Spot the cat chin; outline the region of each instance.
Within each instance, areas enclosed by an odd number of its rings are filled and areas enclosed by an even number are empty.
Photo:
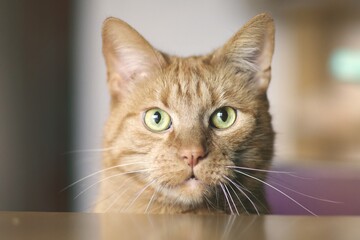
[[[186,180],[183,184],[186,192],[190,194],[191,195],[197,194],[198,193],[202,193],[203,185],[199,180],[193,178],[189,178],[191,179]]]
[[[162,189],[163,194],[168,198],[169,198],[169,201],[178,203],[185,206],[192,206],[192,207],[203,203],[204,199],[204,194],[206,191],[206,186],[199,180],[192,178],[190,178],[177,186],[173,188],[167,189]]]

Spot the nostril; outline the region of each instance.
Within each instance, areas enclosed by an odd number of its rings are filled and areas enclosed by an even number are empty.
[[[192,154],[192,158],[198,161],[202,159],[204,157],[204,153],[202,152],[193,152]]]
[[[189,166],[193,167],[197,165],[199,161],[203,159],[205,156],[205,152],[202,147],[201,149],[187,149],[182,151],[181,156],[184,161],[186,161]]]

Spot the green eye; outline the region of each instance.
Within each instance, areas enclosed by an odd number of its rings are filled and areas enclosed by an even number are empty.
[[[236,110],[230,107],[223,107],[218,109],[211,115],[210,120],[210,124],[214,127],[218,129],[225,129],[230,127],[231,126],[232,126],[236,119]]]
[[[171,119],[168,113],[158,108],[154,108],[145,112],[144,117],[144,122],[147,127],[152,131],[156,132],[160,132],[169,129],[171,125]]]

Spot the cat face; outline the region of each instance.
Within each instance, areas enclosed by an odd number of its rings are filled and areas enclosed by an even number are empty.
[[[221,206],[225,196],[241,186],[252,188],[260,184],[240,176],[234,169],[237,165],[254,168],[267,168],[272,154],[273,134],[266,95],[266,90],[270,77],[270,64],[273,47],[273,29],[271,19],[266,15],[259,15],[225,45],[210,55],[198,57],[179,58],[166,55],[154,49],[134,30],[124,22],[114,19],[107,20],[104,25],[104,53],[108,70],[108,80],[112,97],[111,112],[105,130],[105,147],[112,149],[104,155],[105,167],[113,169],[111,174],[121,176],[121,181],[103,182],[112,188],[128,179],[131,187],[138,188],[145,203],[149,204],[151,198],[158,195],[157,202],[185,211],[211,203],[222,211],[228,211],[228,207]]]

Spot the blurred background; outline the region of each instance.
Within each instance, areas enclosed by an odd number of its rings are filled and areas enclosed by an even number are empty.
[[[67,0],[57,1],[35,0],[0,0],[0,211],[20,210],[31,211],[86,211],[91,209],[97,186],[88,188],[97,178],[84,181],[63,191],[67,185],[100,169],[102,128],[108,112],[109,97],[107,92],[105,67],[101,51],[101,26],[105,18],[113,16],[123,19],[135,28],[152,44],[163,51],[182,56],[207,53],[220,46],[254,15],[265,11],[271,13],[276,23],[276,45],[273,63],[273,75],[269,93],[274,126],[277,133],[275,165],[296,164],[314,164],[321,167],[330,165],[360,170],[360,4],[356,1],[307,0],[303,1],[287,0],[219,0],[177,1],[155,0],[151,1],[131,0]]]

